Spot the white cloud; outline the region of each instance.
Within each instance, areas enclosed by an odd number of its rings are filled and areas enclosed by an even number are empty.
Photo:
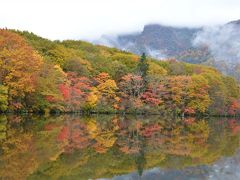
[[[0,7],[0,27],[5,27],[31,31],[44,37],[52,39],[94,39],[99,37],[103,34],[111,34],[123,32],[128,32],[141,30],[146,23],[161,23],[169,25],[186,26],[197,26],[223,23],[240,18],[240,0],[152,0],[37,0],[1,0]]]
[[[240,63],[240,51],[239,53],[240,45],[240,34],[239,27],[231,24],[223,26],[206,27],[203,30],[199,32],[193,42],[194,45],[199,46],[203,46],[207,45],[209,48],[216,61],[225,61],[229,66],[229,64],[233,64]]]

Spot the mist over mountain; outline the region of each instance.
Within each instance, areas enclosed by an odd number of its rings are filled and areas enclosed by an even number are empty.
[[[231,63],[239,63],[240,61],[240,50],[239,52],[240,44],[240,26],[234,23],[230,23],[222,26],[207,27],[203,29],[203,30],[199,32],[193,42],[194,45],[199,47],[200,46],[207,46],[216,60],[226,60],[230,62]]]
[[[150,56],[161,59],[178,55],[182,52],[192,48],[192,42],[196,35],[202,28],[181,28],[177,27],[165,26],[157,24],[151,24],[145,26],[142,32],[138,32],[134,33],[115,36],[104,36],[99,40],[94,43],[96,43],[118,48],[138,54],[146,53]]]
[[[128,43],[130,38],[130,42],[135,45],[137,49],[136,53],[141,53],[146,51],[149,55],[156,56],[154,57],[161,55],[164,57],[175,56],[175,55],[192,47],[192,40],[195,36],[195,34],[201,29],[180,28],[176,28],[172,27],[153,24],[152,25],[148,25],[144,27],[144,29],[142,33],[138,35],[132,36],[131,35],[119,36],[119,41],[121,45],[129,44]]]
[[[117,48],[138,54],[142,54],[144,52],[149,56],[159,59],[174,58],[181,61],[197,64],[207,64],[216,67],[224,73],[229,75],[233,75],[238,79],[240,79],[240,64],[240,20],[236,20],[222,25],[197,28],[164,26],[159,24],[150,24],[145,26],[142,32],[123,34],[112,36],[102,36],[102,38],[95,43]]]
[[[239,73],[240,61],[240,22],[239,20],[237,21],[233,21],[224,25],[208,27],[203,28],[202,30],[197,33],[196,37],[193,41],[193,46],[200,48],[206,47],[208,51],[211,55],[211,58],[206,58],[205,63],[212,66],[216,67],[224,73],[236,77],[239,81],[240,77]]]

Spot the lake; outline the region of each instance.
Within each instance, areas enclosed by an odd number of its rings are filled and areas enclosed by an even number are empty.
[[[12,115],[6,116],[2,115],[0,118],[0,179],[14,180],[29,179],[35,180],[46,179],[60,179],[64,180],[87,179],[114,179],[118,180],[153,179],[179,180],[196,179],[230,179],[228,180],[240,179],[240,120],[233,118],[207,118],[197,119],[192,117],[183,119],[177,118],[154,116],[129,116],[107,115],[97,115],[85,117],[74,115],[48,116],[20,116]]]

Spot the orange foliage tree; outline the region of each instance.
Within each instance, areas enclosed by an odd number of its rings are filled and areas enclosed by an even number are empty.
[[[5,30],[0,30],[0,84],[3,84],[8,87],[8,99],[10,108],[15,110],[24,107],[27,101],[29,95],[36,90],[37,80],[38,75],[40,68],[42,64],[42,59],[25,41],[22,37],[12,32]]]

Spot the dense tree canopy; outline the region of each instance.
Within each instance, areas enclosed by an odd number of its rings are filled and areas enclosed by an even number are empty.
[[[32,33],[6,30],[0,30],[0,111],[27,111],[46,112],[50,111],[59,112],[75,111],[100,112],[152,113],[163,114],[161,113],[187,114],[191,115],[208,113],[218,115],[237,115],[240,111],[239,101],[240,95],[238,83],[233,78],[224,76],[216,70],[206,66],[183,63],[173,59],[163,61],[159,61],[148,58],[144,54],[140,57],[130,53],[107,47],[94,45],[86,42],[69,40],[65,41],[51,41],[37,36]]]
[[[27,100],[29,94],[33,92],[37,89],[37,80],[42,63],[42,59],[40,55],[34,51],[32,47],[28,45],[22,37],[12,32],[4,30],[0,30],[0,83],[7,87],[8,91],[8,97],[9,107],[12,109],[19,109],[23,107]]]

